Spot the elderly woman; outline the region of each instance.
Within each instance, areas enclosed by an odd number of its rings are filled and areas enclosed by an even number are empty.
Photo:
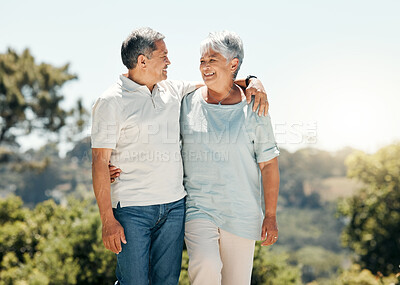
[[[251,110],[252,104],[248,105],[243,92],[234,82],[244,57],[242,41],[235,33],[226,31],[212,33],[201,44],[200,70],[205,86],[187,95],[182,102],[180,123],[182,140],[182,154],[184,165],[184,185],[187,191],[185,235],[185,240],[189,256],[189,276],[192,284],[222,284],[237,285],[250,284],[255,240],[264,239],[262,245],[270,245],[276,242],[278,235],[276,216],[276,210],[279,188],[279,171],[277,158],[279,151],[276,145],[269,115],[265,117],[259,116]]]

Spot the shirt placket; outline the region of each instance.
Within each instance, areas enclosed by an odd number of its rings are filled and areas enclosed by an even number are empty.
[[[153,106],[155,111],[158,112],[162,110],[163,109],[162,105],[161,95],[162,89],[161,89],[158,87],[157,87],[153,89],[153,91],[150,96],[152,101]]]

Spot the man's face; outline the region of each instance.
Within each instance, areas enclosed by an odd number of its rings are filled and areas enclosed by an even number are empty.
[[[167,55],[168,55],[168,51],[165,44],[164,40],[160,40],[155,43],[157,48],[152,54],[151,59],[148,59],[147,63],[148,67],[148,74],[154,81],[154,83],[157,83],[163,80],[167,79],[167,68],[169,64],[170,66],[170,62]]]

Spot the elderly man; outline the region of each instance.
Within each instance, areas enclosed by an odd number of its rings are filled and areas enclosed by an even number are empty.
[[[185,203],[184,198],[186,194],[182,184],[183,174],[179,140],[179,128],[180,102],[184,95],[203,85],[189,82],[167,80],[167,68],[170,63],[163,35],[149,28],[142,28],[132,32],[130,36],[123,42],[121,50],[122,61],[128,69],[128,73],[120,76],[117,82],[102,95],[93,106],[92,115],[92,164],[93,186],[101,217],[103,241],[106,248],[117,254],[116,284],[178,284],[180,271],[184,232]],[[246,91],[249,102],[252,93],[256,95],[255,110],[260,103],[259,113],[267,112],[266,95],[259,80],[253,79]],[[116,182],[110,187],[109,162],[119,167],[123,171]],[[238,80],[238,85],[245,85],[244,80]]]

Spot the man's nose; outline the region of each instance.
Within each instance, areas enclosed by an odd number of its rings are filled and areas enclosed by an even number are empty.
[[[168,65],[172,64],[171,63],[168,57],[166,57],[166,64]]]

